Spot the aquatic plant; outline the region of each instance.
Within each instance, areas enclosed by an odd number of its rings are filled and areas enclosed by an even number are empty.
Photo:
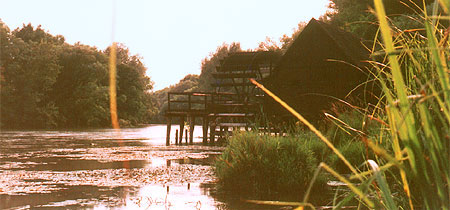
[[[299,193],[304,192],[313,176],[316,167],[322,160],[317,158],[327,156],[315,154],[325,151],[326,146],[310,133],[299,138],[297,136],[281,137],[277,136],[261,135],[255,132],[240,132],[234,134],[229,140],[226,148],[215,164],[215,171],[224,188],[230,188],[237,191],[246,191],[251,194],[261,194],[268,195],[278,193]],[[321,189],[325,187],[326,179],[322,175],[317,183],[316,188]]]

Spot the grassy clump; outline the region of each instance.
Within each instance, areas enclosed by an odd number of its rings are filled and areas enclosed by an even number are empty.
[[[217,161],[215,167],[216,173],[222,184],[226,188],[230,188],[242,192],[246,192],[254,194],[270,194],[287,192],[298,195],[305,191],[319,163],[325,158],[326,145],[320,141],[312,133],[304,134],[301,136],[279,137],[264,135],[259,135],[253,132],[245,132],[241,133],[237,133],[229,139],[226,149]],[[325,187],[326,183],[325,177],[321,175],[316,183],[316,189],[321,189]]]

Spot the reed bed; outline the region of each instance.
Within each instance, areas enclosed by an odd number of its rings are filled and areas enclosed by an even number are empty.
[[[335,169],[336,165],[323,160],[313,173],[309,170],[310,183],[303,194],[303,202],[296,203],[299,209],[315,207],[310,196],[312,190],[323,173],[330,174],[347,185],[351,192],[341,196],[336,193],[333,205],[335,209],[339,209],[353,199],[358,199],[358,208],[379,209],[450,209],[450,78],[449,64],[450,58],[449,36],[450,30],[449,23],[450,0],[438,0],[428,8],[425,4],[419,15],[424,28],[404,31],[397,28],[386,15],[382,0],[374,0],[375,5],[374,12],[378,18],[380,37],[375,38],[374,50],[371,71],[383,91],[377,107],[362,117],[365,122],[376,120],[380,127],[378,135],[370,135],[364,130],[355,129],[343,121],[337,121],[342,125],[342,129],[349,129],[355,131],[355,135],[375,155],[366,157],[362,166],[348,160],[353,157],[346,155],[343,148],[336,146],[332,135],[325,135],[288,105],[256,81],[252,82],[281,104],[318,137],[336,156],[350,172],[350,177]]]

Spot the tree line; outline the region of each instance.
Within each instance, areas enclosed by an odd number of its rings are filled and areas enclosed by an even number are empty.
[[[54,36],[48,33],[39,26],[35,28],[29,24],[11,31],[4,23],[0,21],[0,74],[1,90],[0,97],[0,128],[25,128],[29,129],[56,128],[109,127],[111,123],[109,117],[109,82],[108,59],[110,49],[102,50],[78,43],[72,45],[65,42],[64,37],[60,35]],[[119,119],[122,126],[130,126],[148,122],[152,114],[156,113],[154,102],[150,93],[153,87],[153,83],[145,73],[147,69],[137,55],[131,55],[126,46],[120,44],[117,51],[117,103]]]

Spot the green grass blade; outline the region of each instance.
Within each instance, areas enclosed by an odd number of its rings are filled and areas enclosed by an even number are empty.
[[[395,203],[392,198],[393,196],[383,175],[382,172],[377,164],[372,160],[368,160],[368,162],[370,166],[374,172],[375,177],[383,195],[382,197],[387,208],[391,210],[398,209]]]
[[[435,63],[440,83],[441,86],[443,90],[445,101],[450,102],[449,95],[449,86],[450,82],[448,73],[449,71],[447,65],[447,60],[445,59],[443,51],[439,50],[439,46],[436,37],[435,27],[428,21],[429,17],[428,18],[426,11],[425,14],[426,19],[425,23],[425,27],[427,35],[428,40],[428,44],[431,50],[432,56],[432,61]]]
[[[373,202],[369,199],[368,198],[366,194],[364,193],[359,189],[352,183],[347,179],[335,171],[330,167],[326,164],[322,162],[319,166],[324,169],[328,172],[334,176],[342,182],[348,185],[346,186],[351,190],[362,200],[371,208],[374,208],[375,206]]]

